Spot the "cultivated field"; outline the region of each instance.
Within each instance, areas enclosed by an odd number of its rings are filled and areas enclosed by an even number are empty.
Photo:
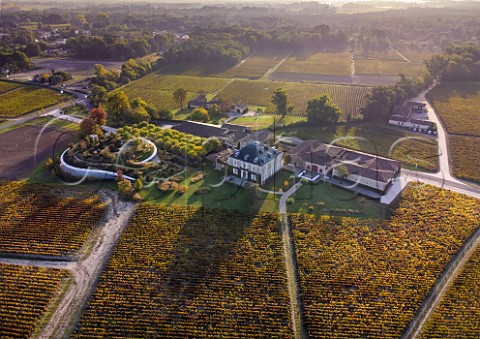
[[[355,59],[356,74],[363,75],[375,75],[396,76],[400,74],[404,74],[408,77],[414,77],[419,76],[426,72],[426,68],[425,65],[417,63],[409,63],[405,61],[389,60],[366,59],[362,59],[358,58],[360,59]]]
[[[85,242],[88,236],[98,223],[102,216],[104,208],[98,196],[82,197],[62,190],[40,185],[29,185],[22,181],[1,184],[0,202],[0,252],[7,253],[35,254],[59,256],[70,255],[78,251]]]
[[[20,87],[21,85],[15,83],[5,82],[0,81],[0,94],[7,92]]]
[[[478,227],[478,216],[480,212],[480,201],[429,186],[413,185],[405,190],[397,209],[392,210],[388,218],[380,221],[362,221],[358,219],[325,216],[301,215],[292,215],[292,220],[303,295],[306,325],[311,338],[399,338],[403,333],[429,291],[449,261],[470,234]]]
[[[62,270],[38,268],[27,266],[17,266],[0,264],[0,298],[1,302],[0,313],[0,338],[28,338],[33,335],[42,317],[45,313],[59,291],[61,285],[68,277],[68,273]]]
[[[348,50],[343,52],[319,52],[309,55],[299,55],[288,58],[277,70],[278,72],[293,73],[316,74],[346,76],[351,76],[351,65],[350,67],[351,54]]]
[[[423,64],[426,60],[428,60],[435,54],[440,54],[442,50],[435,48],[419,48],[421,49],[411,48],[406,46],[402,46],[397,48],[397,50],[413,63],[419,63]]]
[[[17,90],[8,92],[0,95],[0,117],[9,117],[7,118],[15,117],[62,102],[66,97],[54,91],[44,88],[29,86]]]
[[[480,83],[443,83],[438,85],[427,94],[427,98],[441,118],[449,134],[460,134],[476,136],[480,136]]]
[[[220,74],[221,76],[228,77],[254,78],[259,78],[263,76],[269,69],[274,67],[286,56],[281,54],[280,55],[276,54],[268,55],[259,54],[248,57],[244,62]]]
[[[449,153],[453,166],[453,171],[456,176],[470,180],[480,181],[480,149],[479,145],[480,139],[480,97],[480,83],[442,83],[429,92],[427,97],[439,115],[448,133]]]
[[[351,86],[328,84],[304,83],[300,83],[276,81],[269,81],[235,80],[220,92],[217,97],[223,99],[235,102],[239,101],[251,105],[262,106],[266,106],[266,112],[274,112],[275,108],[271,102],[274,91],[278,88],[286,89],[289,101],[289,105],[294,105],[293,113],[296,115],[304,115],[306,110],[308,100],[314,97],[325,93],[329,95],[333,100],[337,104],[343,109],[345,119],[349,114],[353,117],[358,115],[360,107],[364,106],[366,94],[371,91],[371,87],[359,86]]]
[[[88,306],[73,335],[74,338],[117,337],[205,338],[209,337],[240,338],[293,338],[290,322],[289,302],[282,245],[277,216],[273,214],[250,215],[234,211],[168,207],[143,204],[138,209],[117,247],[93,294]]]
[[[470,137],[454,135],[448,136],[449,148],[449,153],[453,166],[453,171],[455,176],[469,180],[480,181],[480,137]]]
[[[353,124],[351,125],[344,125],[313,128],[297,127],[291,130],[287,128],[285,134],[298,136],[303,139],[318,139],[326,143],[333,142],[338,145],[370,153],[388,157],[399,160],[413,169],[416,166],[422,169],[430,171],[438,171],[438,149],[436,140],[433,138],[424,137],[420,135],[411,133],[402,129],[386,127],[385,125],[365,124]]]
[[[198,96],[199,92],[202,90],[210,94],[218,90],[227,84],[230,79],[214,78],[209,78],[182,76],[177,76],[163,75],[156,73],[144,77],[138,80],[132,82],[120,88],[123,91],[127,94],[129,98],[141,97],[159,109],[169,109],[167,110],[179,109],[179,104],[173,98],[173,92],[179,88],[183,88],[188,92],[186,101],[184,104],[184,109],[187,105],[188,101]]]
[[[420,338],[443,338],[447,337],[456,338],[476,338],[479,333],[480,325],[480,248],[477,248],[465,265],[462,270],[444,296],[441,303],[437,307],[427,323]]]
[[[384,51],[360,51],[355,53],[355,72],[359,75],[370,75],[393,76],[398,76],[399,74],[403,74],[409,77],[415,77],[421,75],[426,72],[426,66],[422,63],[408,62],[404,59],[392,49],[389,49]]]
[[[46,158],[66,149],[69,143],[75,140],[77,133],[63,131],[57,128],[47,128],[42,132],[42,126],[23,126],[0,134],[0,180],[15,180],[27,177],[32,170],[43,163]]]
[[[95,75],[94,64],[102,64],[108,69],[119,69],[123,62],[116,62],[101,60],[86,60],[70,58],[34,58],[32,60],[38,69],[16,74],[14,75],[15,79],[30,80],[35,74],[51,73],[52,69],[56,71],[65,71],[71,73],[74,81],[84,80],[87,77],[92,77]]]

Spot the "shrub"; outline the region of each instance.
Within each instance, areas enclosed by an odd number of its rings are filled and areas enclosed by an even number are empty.
[[[177,189],[178,185],[178,183],[174,181],[164,181],[166,182],[159,183],[157,187],[158,187],[160,191],[165,192],[174,191]]]
[[[188,190],[189,186],[187,185],[179,185],[177,188],[176,192],[180,194],[183,194]]]
[[[206,176],[206,172],[199,171],[199,172],[194,173],[191,179],[191,183],[196,183],[205,178]]]

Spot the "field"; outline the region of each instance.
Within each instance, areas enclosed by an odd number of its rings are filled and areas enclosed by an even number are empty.
[[[159,109],[166,109],[170,110],[179,109],[179,104],[173,98],[173,92],[179,88],[184,88],[187,92],[187,98],[184,104],[184,109],[187,105],[188,101],[198,96],[199,93],[202,89],[210,95],[224,86],[228,83],[229,79],[192,77],[186,76],[180,76],[162,75],[158,73],[154,73],[132,82],[118,89],[123,91],[131,98],[140,97],[152,104]]]
[[[69,82],[82,80],[86,78],[95,76],[94,65],[97,64],[102,64],[108,69],[119,69],[123,62],[116,62],[101,60],[86,60],[71,58],[34,58],[32,60],[37,68],[37,69],[21,73],[14,74],[15,79],[29,80],[36,74],[51,73],[52,68],[56,71],[65,71],[71,73],[73,78],[73,80]]]
[[[355,54],[355,73],[359,75],[371,75],[394,76],[398,76],[399,74],[403,74],[409,77],[415,77],[421,75],[426,72],[426,66],[422,63],[408,62],[404,59],[392,49],[389,49],[385,51],[360,51]]]
[[[310,55],[299,55],[288,58],[277,70],[278,72],[293,73],[318,74],[328,75],[349,76],[351,75],[351,65],[350,67],[351,54],[348,50],[343,52],[320,52]]]
[[[294,338],[290,326],[289,299],[283,257],[283,250],[277,216],[273,214],[244,214],[234,211],[170,207],[160,207],[148,204],[141,204],[118,244],[115,251],[94,292],[87,308],[72,337],[77,338],[104,337],[119,337],[204,338],[208,337],[241,338]]]
[[[15,83],[5,82],[0,81],[0,94],[7,92],[20,87],[21,85]]]
[[[59,103],[66,99],[66,97],[56,92],[45,88],[35,87],[26,87],[13,91],[5,93],[0,95],[0,117],[15,117]]]
[[[442,121],[448,133],[449,152],[452,162],[454,175],[463,178],[470,180],[480,181],[480,149],[479,145],[480,139],[480,125],[478,122],[480,118],[480,83],[442,83],[429,92],[427,97]]]
[[[286,89],[289,101],[289,105],[294,105],[293,113],[297,115],[305,115],[308,100],[316,96],[326,93],[332,98],[334,102],[340,106],[344,112],[344,119],[350,114],[352,116],[358,116],[360,107],[364,106],[366,94],[371,91],[371,87],[359,86],[350,86],[329,84],[301,83],[274,81],[235,80],[225,88],[219,92],[218,97],[225,100],[240,101],[251,105],[262,106],[266,106],[266,112],[274,112],[275,108],[271,103],[271,99],[274,91],[278,88]]]
[[[325,216],[291,215],[297,253],[307,329],[311,338],[397,338],[401,336],[431,288],[451,258],[459,249],[468,236],[478,227],[478,216],[480,212],[480,201],[430,186],[412,185],[403,193],[398,208],[392,211],[386,220],[379,221]]]
[[[457,276],[440,303],[425,326],[421,338],[442,338],[446,337],[465,338],[474,338],[478,336],[480,327],[480,248],[477,248],[465,265],[459,275]]]
[[[85,242],[88,236],[95,227],[102,216],[104,209],[98,196],[84,197],[79,197],[73,193],[67,196],[62,197],[62,191],[55,193],[52,187],[37,185],[29,185],[24,182],[1,183],[0,204],[0,252],[4,253],[25,254],[34,254],[60,256],[71,255],[78,251]]]
[[[41,133],[42,126],[37,125],[35,126],[25,126],[16,128],[0,134],[0,173],[0,180],[15,180],[27,177],[32,170],[43,163],[46,158],[67,148],[69,143],[75,140],[75,133],[71,131],[66,132],[58,128],[47,128]],[[38,143],[36,143],[38,137]]]
[[[38,268],[27,266],[17,266],[0,264],[0,298],[2,306],[0,309],[0,338],[26,338],[31,337],[49,306],[52,302],[57,294],[62,283],[68,276],[68,272],[59,270]]]
[[[428,100],[432,105],[444,124],[449,134],[461,134],[475,136],[480,136],[480,125],[478,122],[480,118],[480,83],[443,83],[438,85],[431,91],[427,95]]]
[[[441,50],[436,48],[420,48],[422,49],[411,48],[406,46],[402,46],[398,48],[397,49],[397,50],[413,63],[422,63],[422,64],[427,60],[431,58],[434,54],[441,54]]]
[[[480,181],[480,137],[470,137],[454,135],[450,135],[448,138],[449,144],[449,152],[453,165],[453,171],[455,176],[469,180]]]
[[[438,171],[438,150],[436,140],[433,138],[424,137],[420,135],[411,133],[403,129],[391,127],[383,125],[367,124],[346,124],[346,125],[312,128],[314,127],[306,127],[291,129],[286,128],[283,133],[289,135],[293,135],[303,139],[318,139],[326,143],[334,141],[338,145],[370,153],[388,157],[401,161],[409,167],[414,168],[417,166],[422,169],[429,171]]]

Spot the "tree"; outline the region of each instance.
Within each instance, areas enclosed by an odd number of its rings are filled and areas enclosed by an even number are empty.
[[[118,91],[110,95],[107,100],[107,110],[109,114],[111,120],[114,125],[119,125],[122,121],[125,116],[130,109],[131,108],[128,97],[123,91]]]
[[[102,137],[103,133],[99,126],[90,118],[85,118],[80,124],[80,135],[82,138],[88,135],[95,134],[96,134]]]
[[[119,197],[125,200],[130,200],[135,192],[135,190],[131,182],[127,179],[123,177],[117,181],[118,191]]]
[[[192,113],[191,114],[190,118],[195,121],[200,121],[205,122],[209,120],[210,118],[208,112],[205,108],[201,107],[194,109]]]
[[[107,90],[105,87],[95,84],[94,83],[90,99],[91,101],[94,106],[97,107],[104,101],[107,96]]]
[[[162,109],[158,111],[156,115],[159,119],[172,120],[174,118],[174,114],[169,110],[165,109]]]
[[[308,122],[314,124],[336,123],[338,121],[341,110],[337,105],[332,102],[330,98],[327,94],[322,94],[324,95],[317,96],[313,98],[308,101],[307,108]]]
[[[179,88],[173,92],[173,97],[176,102],[180,104],[180,110],[183,110],[183,104],[187,96],[187,92],[186,90],[182,88]]]
[[[95,122],[98,126],[102,126],[106,124],[107,120],[107,115],[106,111],[102,108],[93,108],[90,113],[89,116],[91,120]]]
[[[271,101],[275,106],[277,110],[278,113],[282,114],[284,117],[287,113],[288,98],[287,95],[286,90],[282,89],[283,88],[278,88],[278,89],[274,91],[274,94]]]
[[[30,57],[38,56],[41,52],[41,49],[39,44],[35,42],[32,42],[27,44],[24,50],[27,56]]]
[[[211,152],[220,150],[222,147],[222,145],[218,138],[214,137],[210,137],[202,143],[202,147],[204,148],[206,154],[210,153]]]

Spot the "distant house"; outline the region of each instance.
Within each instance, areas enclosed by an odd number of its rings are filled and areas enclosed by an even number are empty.
[[[243,179],[252,182],[262,185],[271,177],[282,168],[282,155],[283,153],[272,147],[257,141],[250,141],[238,150],[234,150],[228,157],[228,170],[229,174]]]
[[[232,110],[234,113],[243,114],[247,112],[248,110],[248,105],[241,103],[237,103],[233,105]]]
[[[426,109],[426,104],[419,102],[407,102],[402,105],[396,105],[393,110],[392,114],[389,118],[388,123],[392,125],[403,127],[411,129],[415,131],[423,132],[431,134],[436,134],[435,128],[435,124],[429,120],[423,119],[418,119],[413,117],[412,113],[420,114],[425,113]]]
[[[325,144],[317,140],[307,140],[289,151],[290,161],[294,168],[308,172],[310,177],[321,176],[331,178],[336,178],[360,185],[373,190],[384,193],[392,185],[393,179],[399,176],[400,172],[400,162],[398,161],[336,146]]]
[[[207,100],[206,96],[207,95],[202,93],[194,99],[193,99],[188,102],[188,108],[192,109],[202,107],[208,109],[210,109],[214,103],[215,104],[220,105],[220,100],[216,98],[213,99],[209,101]]]
[[[188,104],[188,108],[192,109],[195,108],[204,107],[204,109],[207,105],[207,100],[205,95],[200,95],[194,99],[189,101]]]
[[[425,111],[426,105],[425,103],[417,102],[408,102],[404,104],[406,105],[405,106],[409,108],[411,112],[416,113],[424,113]]]

